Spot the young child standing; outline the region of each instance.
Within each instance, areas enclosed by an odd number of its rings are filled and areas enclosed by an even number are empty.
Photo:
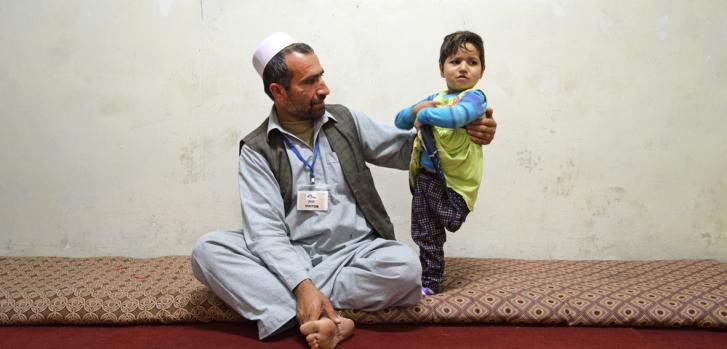
[[[396,116],[395,123],[398,128],[405,129],[418,128],[418,134],[414,146],[410,166],[410,185],[413,195],[412,206],[411,231],[413,239],[420,249],[420,260],[423,269],[422,280],[422,293],[427,296],[439,292],[443,281],[444,263],[443,247],[446,240],[445,229],[452,232],[458,230],[475,203],[482,175],[483,156],[481,146],[472,142],[464,126],[483,115],[487,105],[485,93],[474,87],[482,77],[485,70],[483,41],[478,34],[467,31],[458,31],[445,37],[440,49],[439,66],[441,75],[446,81],[447,89],[432,95],[412,106],[403,109]]]

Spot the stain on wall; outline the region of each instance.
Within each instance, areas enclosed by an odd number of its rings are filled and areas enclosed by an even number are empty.
[[[206,175],[204,151],[203,150],[204,145],[197,141],[193,141],[189,144],[181,149],[179,157],[179,161],[184,170],[184,176],[181,181],[185,184],[195,183],[201,180],[205,179]]]
[[[559,196],[566,197],[570,196],[575,188],[577,178],[576,173],[577,168],[573,159],[571,158],[565,163],[560,165],[560,168],[556,180],[556,195]]]
[[[727,180],[721,178],[712,182],[704,183],[697,196],[697,200],[694,204],[692,213],[693,217],[692,231],[705,246],[710,250],[727,252],[727,203],[725,199],[727,196]]]
[[[530,173],[537,171],[542,171],[541,162],[543,161],[539,155],[528,149],[524,149],[517,152],[517,162],[520,167],[526,171]]]

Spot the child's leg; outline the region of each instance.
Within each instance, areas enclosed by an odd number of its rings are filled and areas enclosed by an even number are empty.
[[[465,201],[459,194],[450,188],[444,187],[443,190],[443,197],[437,200],[439,203],[435,211],[441,224],[450,232],[456,232],[461,226],[469,212],[469,210]]]
[[[419,256],[422,267],[422,286],[430,289],[437,293],[443,280],[444,262],[443,245],[446,239],[444,228],[437,219],[436,213],[431,210],[432,205],[428,201],[428,193],[437,185],[433,175],[425,173],[421,173],[417,176],[412,205],[412,223],[411,228],[413,241],[420,247],[420,254]]]

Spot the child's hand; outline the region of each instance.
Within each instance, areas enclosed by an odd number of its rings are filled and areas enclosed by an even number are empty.
[[[427,107],[435,107],[437,102],[433,101],[424,101],[419,103],[412,108],[412,116],[415,122],[416,122],[416,117],[418,112],[422,109],[423,109]]]
[[[418,120],[415,119],[414,124],[415,129],[419,130],[423,124]]]

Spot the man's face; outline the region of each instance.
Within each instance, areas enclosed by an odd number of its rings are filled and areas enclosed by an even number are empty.
[[[278,116],[281,121],[297,121],[310,120],[319,118],[324,114],[325,110],[324,100],[330,92],[323,78],[323,70],[316,55],[314,54],[303,54],[294,52],[287,55],[285,59],[288,68],[292,75],[289,89],[282,91],[280,98],[276,100],[278,107]]]

